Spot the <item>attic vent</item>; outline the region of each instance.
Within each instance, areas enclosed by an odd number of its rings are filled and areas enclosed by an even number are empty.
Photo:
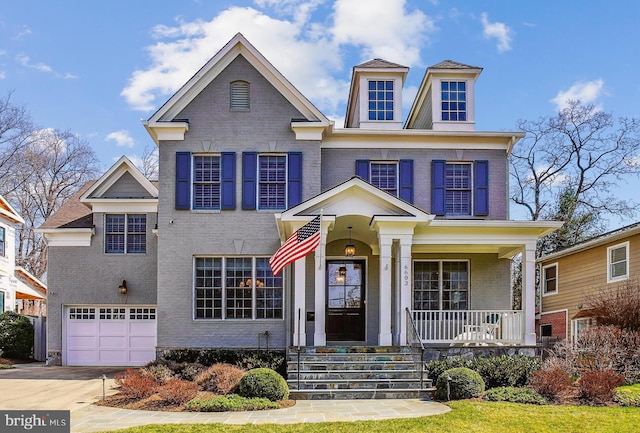
[[[250,84],[245,81],[235,81],[231,82],[230,93],[230,110],[250,110],[249,97],[249,92]]]

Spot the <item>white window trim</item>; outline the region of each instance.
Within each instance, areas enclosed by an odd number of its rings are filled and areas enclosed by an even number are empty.
[[[287,153],[270,153],[266,152],[264,153],[258,153],[257,157],[256,172],[256,210],[260,211],[267,212],[281,211],[286,210],[289,199],[289,158]],[[271,157],[285,157],[285,187],[284,208],[264,208],[260,206],[260,156]]]
[[[584,317],[580,318],[571,320],[571,344],[575,344],[579,335],[578,328],[578,324],[582,322],[587,322],[587,323],[583,330],[595,326],[594,321],[595,321],[595,317]]]
[[[474,201],[475,179],[474,175],[475,173],[475,169],[474,162],[470,161],[445,160],[445,197],[448,190],[454,191],[458,191],[458,189],[450,189],[446,187],[446,182],[447,178],[446,174],[447,166],[450,165],[466,165],[470,166],[470,202],[469,213],[465,214],[447,214],[445,205],[445,215],[447,218],[454,219],[458,218],[463,219],[467,219],[474,216],[474,208],[475,204]]]
[[[411,291],[412,301],[411,305],[413,306],[413,293],[415,289],[415,280],[414,271],[416,262],[432,262],[439,263],[438,277],[439,293],[439,306],[438,310],[428,310],[431,311],[467,311],[471,310],[472,301],[471,296],[471,261],[468,259],[458,259],[452,258],[450,259],[416,259],[412,260],[412,267],[411,271],[412,275],[411,280]],[[467,310],[445,310],[442,308],[443,302],[443,274],[442,267],[445,262],[467,262],[467,274],[468,278],[467,283]]]
[[[369,179],[372,179],[372,164],[385,165],[395,165],[396,169],[395,184],[395,188],[396,192],[395,196],[398,197],[400,188],[399,183],[399,179],[400,175],[399,170],[400,170],[399,165],[399,161],[389,160],[371,160],[369,164]],[[379,189],[382,189],[377,186]]]
[[[607,283],[609,283],[626,280],[629,278],[629,241],[628,241],[611,246],[607,248]],[[612,277],[611,272],[611,251],[618,249],[624,247],[625,249],[626,274],[622,276]]]
[[[542,267],[542,277],[541,281],[542,285],[542,289],[541,291],[543,297],[557,295],[559,290],[559,284],[558,262],[551,263],[553,264],[546,265]],[[553,291],[546,291],[546,275],[545,273],[546,269],[550,268],[555,266],[556,270],[556,279],[555,277],[556,285],[556,289]]]
[[[103,254],[111,256],[121,255],[142,256],[147,255],[149,246],[148,242],[149,238],[148,233],[148,214],[145,212],[110,212],[103,215]],[[124,215],[125,222],[124,231],[124,252],[107,252],[107,217],[110,215]],[[145,215],[145,229],[144,233],[145,237],[145,252],[129,252],[128,245],[128,236],[131,234],[138,234],[142,232],[129,233],[128,230],[129,223],[128,218],[129,215]]]
[[[191,159],[190,163],[191,165],[189,197],[189,208],[192,213],[221,213],[222,203],[222,155],[218,152],[196,152],[191,154]],[[196,208],[194,201],[195,199],[194,186],[196,182],[194,174],[195,168],[195,161],[196,157],[202,157],[207,156],[218,157],[220,160],[220,177],[218,183],[220,187],[220,202],[218,208]]]

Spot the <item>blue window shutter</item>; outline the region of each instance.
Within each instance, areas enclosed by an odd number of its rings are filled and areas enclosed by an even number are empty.
[[[440,160],[433,160],[432,163],[431,208],[431,212],[436,215],[445,215],[446,181],[445,179],[446,175],[446,161]]]
[[[190,190],[191,168],[191,156],[190,152],[176,152],[176,175],[175,198],[175,209],[180,210],[186,210],[190,209]]]
[[[356,160],[356,175],[368,182],[369,182],[369,171],[370,162],[369,160],[359,159],[360,160]]]
[[[401,159],[399,162],[399,198],[400,198],[410,203],[413,203],[414,197],[414,189],[413,185],[414,181],[413,166],[413,160],[409,159]]]
[[[480,160],[474,162],[474,214],[477,216],[487,216],[489,212],[488,187],[489,185],[488,166],[488,161],[484,160]]]
[[[302,152],[288,152],[288,208],[292,207],[302,202]]]
[[[236,152],[221,152],[221,209],[226,210],[232,210],[236,208],[236,190],[235,186],[236,170]]]
[[[242,188],[242,209],[249,210],[256,209],[257,174],[257,152],[243,152],[242,180],[243,183]]]

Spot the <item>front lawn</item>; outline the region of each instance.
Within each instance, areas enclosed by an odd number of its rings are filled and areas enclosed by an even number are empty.
[[[120,433],[213,433],[242,432],[247,431],[261,433],[271,432],[284,433],[310,433],[323,432],[330,433],[353,432],[379,433],[412,432],[428,433],[457,432],[494,432],[499,433],[512,432],[557,433],[567,432],[596,433],[614,433],[637,432],[640,418],[640,409],[628,407],[600,407],[548,405],[544,406],[466,400],[450,402],[451,412],[441,415],[410,419],[400,419],[375,422],[371,421],[322,423],[249,425],[194,424],[151,425],[119,430]]]

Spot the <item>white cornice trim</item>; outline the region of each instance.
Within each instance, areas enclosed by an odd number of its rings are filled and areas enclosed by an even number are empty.
[[[331,125],[318,122],[297,122],[293,121],[295,122],[291,122],[291,128],[295,135],[297,140],[322,140],[325,132]]]
[[[65,246],[90,246],[92,237],[94,232],[92,228],[79,228],[75,229],[36,229],[36,232],[43,234],[48,247]]]
[[[144,120],[143,125],[150,135],[157,146],[161,140],[165,141],[169,140],[178,141],[183,141],[189,126],[188,122],[160,122],[156,121],[152,122]]]
[[[84,203],[92,203],[96,201],[103,201],[107,199],[98,198],[105,193],[121,178],[124,173],[129,172],[140,185],[153,197],[157,200],[158,194],[158,190],[126,156],[122,156],[116,163],[93,184],[81,197],[80,201]],[[91,197],[95,195],[96,197]]]
[[[92,207],[92,211],[95,213],[130,213],[134,212],[147,213],[156,213],[158,210],[158,199],[138,199],[134,200],[130,199],[94,199],[96,200],[87,201]]]

